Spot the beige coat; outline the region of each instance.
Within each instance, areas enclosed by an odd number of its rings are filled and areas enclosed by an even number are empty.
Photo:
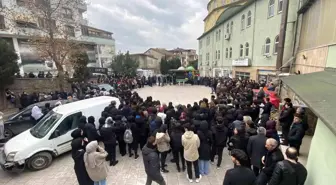
[[[184,148],[184,157],[186,161],[192,162],[198,160],[199,156],[198,149],[200,145],[200,141],[198,135],[196,134],[192,131],[186,131],[182,136],[182,144]]]
[[[86,170],[90,178],[95,182],[106,179],[108,170],[105,160],[106,156],[108,155],[106,151],[101,147],[99,146],[97,141],[91,141],[86,147],[86,151],[84,155],[84,159]],[[97,148],[98,150],[100,152],[97,152]]]
[[[159,133],[159,131],[156,135],[156,143],[158,151],[161,152],[169,151],[170,149],[170,138],[168,134],[166,133]]]

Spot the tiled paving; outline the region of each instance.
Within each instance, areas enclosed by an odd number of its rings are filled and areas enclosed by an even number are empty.
[[[42,171],[32,172],[27,170],[20,174],[11,174],[0,170],[0,185],[78,185],[73,168],[73,161],[69,153],[56,158],[50,167]],[[210,88],[202,86],[167,86],[163,87],[148,87],[138,90],[138,93],[144,98],[150,96],[161,101],[161,103],[167,103],[171,101],[175,103],[179,103],[183,104],[192,103],[205,97],[210,99]],[[140,157],[136,160],[128,157],[122,157],[118,154],[117,158],[120,162],[114,167],[110,167],[107,179],[107,185],[144,185],[146,180],[146,175],[142,161],[142,157]],[[225,150],[221,169],[216,169],[214,165],[211,165],[211,171],[209,175],[202,178],[199,184],[202,185],[218,185],[222,184],[225,173],[225,170],[230,168],[233,166],[227,151]],[[169,161],[172,157],[170,154],[167,159],[168,169],[170,172],[163,175],[168,185],[180,185],[191,184],[187,181],[185,172],[178,173],[175,165]]]

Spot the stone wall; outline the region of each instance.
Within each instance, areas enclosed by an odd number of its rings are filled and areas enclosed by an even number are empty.
[[[15,79],[14,83],[11,85],[6,88],[8,88],[17,95],[22,94],[20,93],[25,92],[29,94],[35,92],[44,92],[46,93],[54,91],[60,91],[60,84],[58,79],[52,78],[53,79],[45,78],[17,78],[19,79]],[[5,93],[3,92],[1,93],[0,94],[0,110],[9,109],[16,107],[10,103],[6,100],[5,99]],[[70,92],[71,88],[71,85],[65,81],[63,83],[63,87],[64,91]]]

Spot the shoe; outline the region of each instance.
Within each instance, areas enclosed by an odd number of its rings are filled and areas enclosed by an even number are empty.
[[[121,154],[122,157],[126,155],[127,154]]]
[[[177,170],[179,172],[181,172],[181,169],[178,165]]]
[[[186,171],[186,167],[184,167],[186,166],[182,167],[182,171],[185,172]]]
[[[170,160],[172,163],[175,163],[176,161],[174,158]]]
[[[188,178],[187,176],[188,181],[191,183],[193,183],[193,180]]]
[[[199,175],[199,178],[196,179],[196,183],[199,183],[202,178],[202,175]]]
[[[132,152],[130,155],[129,153],[129,157],[132,157],[133,156]]]
[[[220,169],[220,166],[217,166],[217,170]]]
[[[167,167],[167,164],[164,164],[164,167]]]
[[[215,164],[214,161],[211,161],[211,164],[214,165]]]
[[[164,168],[163,169],[162,167],[161,172],[166,173],[170,172]]]
[[[136,154],[135,157],[135,159],[138,159],[139,155]]]
[[[119,161],[117,159],[116,161],[110,162],[110,167],[112,165],[113,166],[117,165]]]

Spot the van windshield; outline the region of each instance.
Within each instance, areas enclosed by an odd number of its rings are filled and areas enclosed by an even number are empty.
[[[47,135],[47,134],[54,126],[57,122],[62,116],[62,114],[57,113],[53,111],[51,111],[41,119],[30,131],[30,132],[34,137],[38,138],[42,138]]]

